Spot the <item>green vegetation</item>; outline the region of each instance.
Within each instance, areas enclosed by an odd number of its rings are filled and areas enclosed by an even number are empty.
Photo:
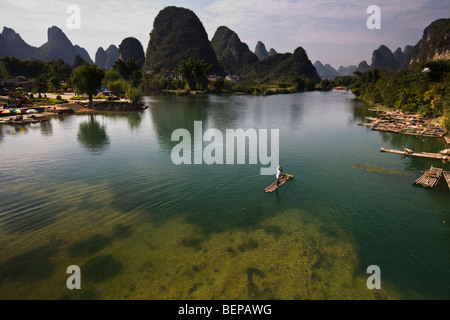
[[[353,92],[358,99],[389,108],[393,108],[401,110],[408,113],[418,113],[428,119],[440,119],[447,129],[450,129],[450,61],[428,61],[430,62],[417,63],[408,69],[402,69],[397,71],[389,70],[381,70],[377,69],[368,71],[364,73],[355,72],[356,77],[355,81],[351,87]]]
[[[95,64],[84,63],[83,65],[75,69],[72,73],[70,79],[72,84],[79,94],[87,94],[91,103],[94,95],[100,88],[101,90],[102,81],[105,75],[104,69],[99,69]]]
[[[48,87],[47,84],[45,77],[41,76],[37,76],[33,81],[36,93],[40,94],[39,95],[39,97],[41,97],[41,93],[45,93],[46,92]]]
[[[280,82],[291,81],[296,77],[300,77],[313,80],[316,84],[320,82],[320,78],[314,66],[309,59],[305,51],[301,46],[295,50],[293,54],[289,53],[281,54],[275,54],[264,59],[263,59],[250,67],[245,74],[246,78],[257,80],[261,80],[265,82]]]
[[[30,98],[28,101],[28,102],[38,106],[45,106],[54,105],[58,104],[69,103],[69,101],[65,99],[55,99],[43,97],[39,98]]]
[[[178,70],[183,79],[184,84],[186,90],[204,90],[207,88],[208,82],[207,74],[213,65],[209,65],[202,60],[195,60],[192,58],[190,58],[186,61],[182,61],[180,65]]]
[[[47,62],[40,60],[23,60],[13,57],[5,57],[0,59],[0,71],[1,69],[4,77],[9,76],[13,77],[22,76],[29,78],[34,78],[38,76],[42,76],[48,79],[55,77],[62,81],[68,80],[73,69],[70,65],[67,64],[61,59],[54,61]]]

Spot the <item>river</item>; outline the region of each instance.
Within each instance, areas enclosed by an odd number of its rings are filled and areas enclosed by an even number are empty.
[[[450,299],[450,192],[444,178],[435,189],[424,189],[411,184],[433,165],[450,171],[450,165],[436,160],[405,157],[379,152],[381,147],[436,152],[447,147],[444,139],[421,138],[374,131],[356,124],[372,113],[349,92],[310,92],[287,95],[261,96],[237,95],[147,96],[148,109],[138,112],[65,116],[22,127],[0,126],[0,299],[148,299],[153,300],[206,299],[321,299]],[[194,135],[195,121],[202,124],[202,130],[213,129],[224,134],[237,129],[272,132],[278,130],[279,139],[266,143],[269,151],[279,142],[278,158],[285,172],[294,175],[293,179],[273,193],[265,194],[264,189],[275,181],[275,175],[261,175],[262,163],[250,164],[251,151],[244,155],[244,164],[227,163],[223,153],[224,164],[174,164],[173,149],[179,142],[171,140],[175,129],[185,129]],[[81,290],[68,290],[68,266],[78,266],[81,272]],[[377,266],[380,289],[368,289],[369,266]],[[192,143],[192,160],[198,148]]]

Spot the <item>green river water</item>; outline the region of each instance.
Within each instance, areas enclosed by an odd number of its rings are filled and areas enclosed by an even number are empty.
[[[436,152],[446,148],[445,139],[431,139],[377,132],[356,125],[372,114],[366,105],[355,101],[353,94],[340,92],[312,92],[288,95],[260,96],[233,95],[155,96],[147,97],[148,110],[137,112],[56,117],[47,122],[20,127],[0,126],[0,299],[148,299],[152,300],[207,299],[302,299],[450,299],[450,191],[444,179],[432,190],[411,185],[431,165],[450,171],[450,165],[436,160],[403,157],[399,155],[378,152],[381,147]],[[176,143],[170,140],[175,129],[184,128],[193,133],[194,121],[203,121],[203,130],[214,128],[224,133],[229,129],[279,129],[279,157],[285,171],[295,178],[270,195],[263,190],[275,180],[275,173],[270,176],[259,175],[262,164],[208,164],[175,165],[170,156]],[[75,264],[81,268],[81,290],[69,290],[66,285],[67,267]],[[366,284],[368,278],[367,267],[377,264],[381,271],[381,289],[369,290]]]

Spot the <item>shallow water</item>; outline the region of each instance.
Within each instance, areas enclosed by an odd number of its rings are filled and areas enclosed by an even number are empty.
[[[372,131],[356,124],[371,114],[363,104],[355,102],[351,94],[334,92],[314,92],[290,95],[263,96],[197,96],[187,97],[165,96],[148,98],[149,109],[142,112],[56,117],[47,122],[26,127],[0,126],[0,299],[446,299],[450,298],[450,191],[443,180],[435,190],[413,187],[411,183],[432,165],[450,170],[450,166],[434,160],[404,157],[379,152],[380,147],[436,152],[445,148],[445,139],[426,139]],[[194,121],[203,121],[203,130],[213,127],[225,133],[227,129],[280,129],[279,158],[286,172],[295,178],[271,195],[262,191],[274,181],[274,176],[260,176],[261,165],[173,165],[170,152],[177,143],[170,140],[173,130],[183,127],[193,133]],[[82,290],[68,290],[66,268],[76,264],[81,268]],[[381,272],[381,290],[369,290],[366,285],[369,265],[379,265]]]

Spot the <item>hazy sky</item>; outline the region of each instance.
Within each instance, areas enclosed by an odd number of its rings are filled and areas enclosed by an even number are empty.
[[[407,45],[414,45],[422,38],[423,29],[433,21],[442,18],[450,18],[450,0],[351,0],[347,1],[327,0],[201,0],[187,1],[137,0],[122,1],[114,0],[0,0],[0,16],[2,25],[14,29],[29,44],[38,47],[47,42],[47,29],[52,26],[60,27],[73,43],[85,48],[93,60],[98,47],[106,48],[112,44],[118,46],[124,38],[132,36],[140,40],[146,50],[155,17],[164,7],[172,5],[188,8],[195,12],[204,25],[210,40],[218,27],[224,25],[236,32],[253,52],[258,41],[262,41],[268,49],[273,48],[279,53],[292,52],[299,46],[304,47],[313,63],[317,60],[330,64],[337,69],[340,66],[356,65],[364,59],[370,64],[372,52],[382,44],[387,45],[393,51],[399,47],[403,48]],[[366,13],[369,5],[378,5],[381,10],[381,29],[369,30],[366,23],[371,14]],[[72,5],[78,6],[80,10],[80,29],[70,29],[67,24],[70,17],[66,10]]]

